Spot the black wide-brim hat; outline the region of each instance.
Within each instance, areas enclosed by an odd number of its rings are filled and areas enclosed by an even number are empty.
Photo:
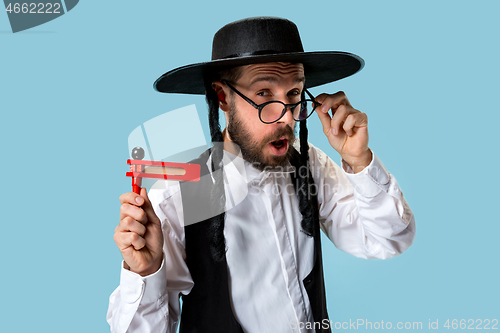
[[[361,57],[347,52],[331,51],[304,52],[298,29],[294,23],[286,19],[271,17],[256,17],[241,20],[225,25],[214,36],[212,50],[212,61],[183,66],[169,71],[156,80],[154,84],[154,89],[160,92],[171,93],[205,94],[205,87],[204,80],[211,77],[221,70],[244,65],[260,63],[279,62],[303,63],[306,80],[306,87],[310,88],[342,79],[354,74],[363,68],[364,62]]]

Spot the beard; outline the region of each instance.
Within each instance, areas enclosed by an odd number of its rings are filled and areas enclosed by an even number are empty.
[[[250,163],[256,168],[262,171],[268,167],[283,167],[287,165],[291,158],[293,148],[291,146],[295,140],[295,134],[292,128],[288,125],[279,128],[275,132],[264,137],[260,142],[254,139],[239,117],[234,102],[230,101],[230,111],[228,115],[228,120],[227,131],[232,141],[239,146],[244,160]],[[263,153],[265,147],[272,141],[280,140],[283,136],[288,139],[288,149],[286,153],[282,155],[273,155],[265,156]]]

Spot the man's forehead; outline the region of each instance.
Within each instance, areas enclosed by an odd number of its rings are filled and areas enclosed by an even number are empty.
[[[261,81],[277,82],[281,80],[288,80],[296,82],[304,82],[305,80],[303,64],[298,63],[274,62],[272,63],[261,63],[242,66],[241,71],[241,78],[251,84]]]

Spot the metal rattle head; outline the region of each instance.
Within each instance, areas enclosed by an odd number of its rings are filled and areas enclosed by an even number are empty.
[[[132,149],[131,155],[134,160],[141,160],[145,157],[145,153],[143,148],[141,147],[136,147]]]

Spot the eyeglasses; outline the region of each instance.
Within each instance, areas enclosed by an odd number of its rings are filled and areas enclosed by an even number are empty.
[[[304,92],[302,92],[302,100],[293,104],[286,104],[280,101],[269,101],[258,105],[240,92],[225,80],[221,81],[230,87],[230,88],[247,102],[259,111],[259,117],[262,122],[266,124],[270,124],[278,121],[284,116],[288,108],[290,108],[294,121],[302,121],[307,119],[320,104],[315,101],[313,95],[306,89],[303,90],[309,95],[310,99],[304,99]]]

